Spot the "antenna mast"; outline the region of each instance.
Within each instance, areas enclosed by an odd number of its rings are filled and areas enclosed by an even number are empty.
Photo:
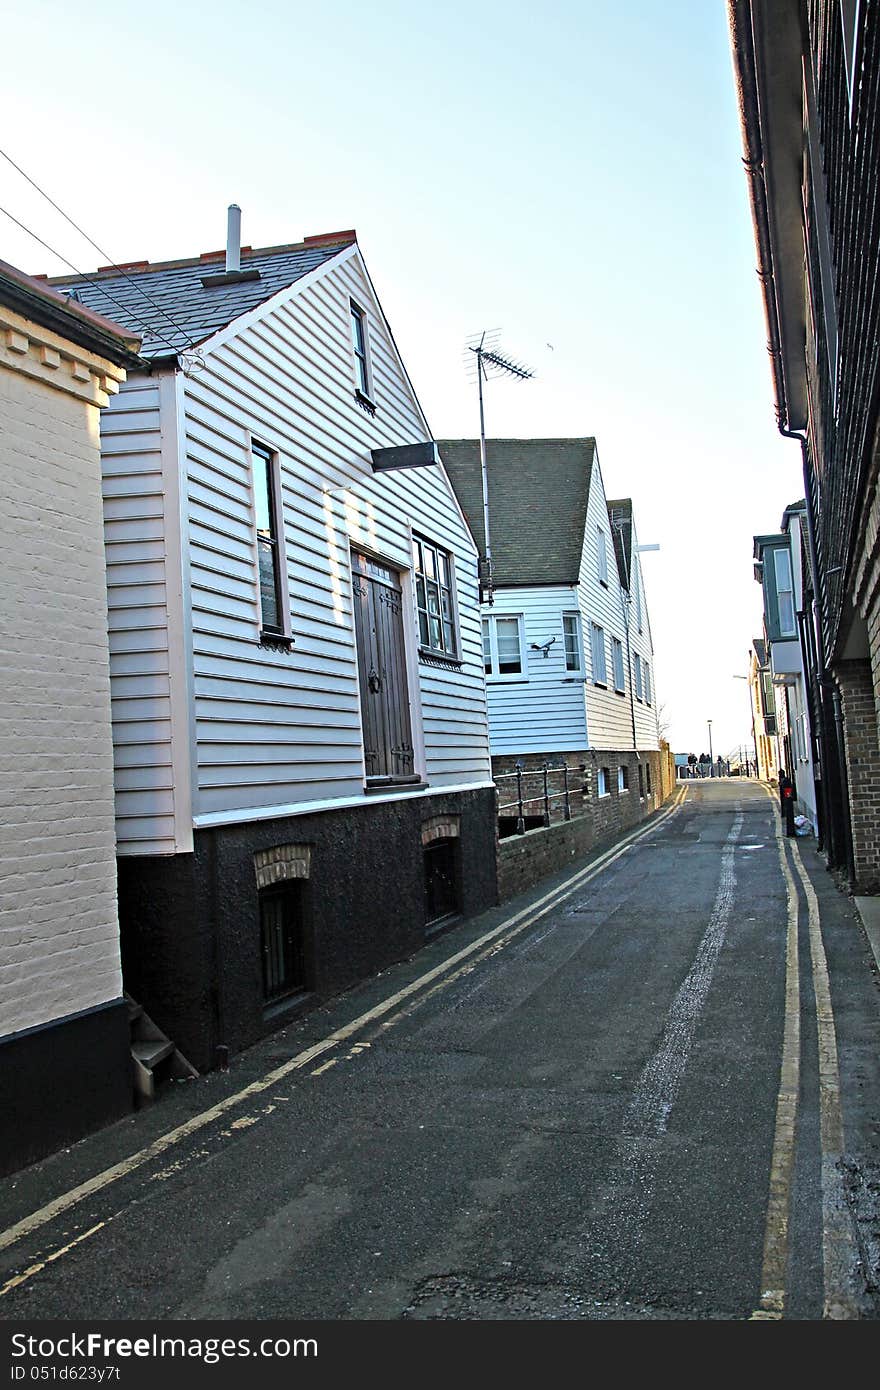
[[[483,510],[484,540],[484,554],[479,563],[480,602],[487,601],[491,607],[494,602],[494,591],[490,534],[487,457],[483,389],[483,379],[489,380],[489,368],[493,369],[493,375],[506,374],[520,380],[532,379],[534,373],[499,350],[493,338],[487,345],[487,334],[484,329],[477,343],[468,343],[468,350],[476,357],[480,422],[480,452]]]

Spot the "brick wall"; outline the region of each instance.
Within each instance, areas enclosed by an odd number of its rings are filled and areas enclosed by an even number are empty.
[[[840,691],[843,715],[856,891],[870,893],[880,892],[880,755],[873,675],[870,660],[838,662],[833,671]]]
[[[71,373],[61,363],[66,387],[60,390],[24,371],[0,365],[0,411],[4,425],[0,447],[0,591],[4,608],[0,649],[0,891],[0,1037],[118,998],[121,992],[116,898],[109,670],[97,405],[76,394]],[[24,360],[39,351],[35,344],[19,354]]]
[[[543,763],[559,769],[564,762],[569,768],[571,821],[564,820],[561,797],[552,803],[550,827],[532,824],[525,834],[506,834],[498,842],[499,897],[503,901],[523,891],[547,874],[556,872],[587,854],[596,845],[613,840],[657,810],[675,789],[674,760],[667,744],[659,750],[636,752],[589,750],[572,754],[533,754],[492,758],[495,779],[514,771],[518,761],[523,767],[523,796],[542,798],[525,810],[534,817],[543,814]],[[501,805],[516,800],[515,778],[496,780]],[[600,795],[598,772],[606,768],[606,795]],[[619,768],[625,767],[629,788],[620,790]],[[550,774],[550,788],[561,788],[562,782],[558,772]]]

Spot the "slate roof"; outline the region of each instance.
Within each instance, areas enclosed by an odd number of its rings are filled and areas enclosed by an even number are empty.
[[[579,576],[595,442],[593,438],[573,439],[495,439],[487,441],[487,467],[489,487],[489,524],[495,586],[500,587],[554,584],[577,585]],[[480,553],[484,551],[483,508],[479,440],[437,440],[439,451]]]
[[[139,262],[101,269],[90,276],[52,277],[48,284],[73,293],[75,300],[142,335],[141,355],[152,359],[194,347],[237,318],[332,258],[356,240],[354,231],[305,238],[302,243],[254,250],[248,247],[241,248],[241,272],[259,271],[259,279],[248,279],[229,284],[202,285],[202,278],[224,274],[225,252],[203,253],[197,258],[154,264]]]
[[[762,668],[766,666],[768,662],[765,639],[761,638],[755,637],[752,644],[755,652],[758,666]]]
[[[632,499],[627,498],[606,501],[620,582],[625,589],[629,590],[632,571]]]

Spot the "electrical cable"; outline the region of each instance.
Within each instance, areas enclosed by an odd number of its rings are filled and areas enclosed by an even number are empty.
[[[136,280],[126,274],[123,270],[45,191],[0,147],[0,155],[105,259],[119,275],[139,293],[186,340],[186,346],[190,346],[192,342],[191,334],[175,321],[167,311],[153,300]],[[106,293],[102,284],[75,268],[70,261],[56,252],[4,209],[0,209],[7,216],[42,245],[49,250],[84,279]],[[167,337],[153,329],[157,336],[170,347],[177,350]],[[108,298],[121,307],[125,307],[108,294]]]
[[[80,270],[67,258],[52,247],[6,209],[0,205],[0,212],[34,240],[67,266],[88,283],[101,290],[109,300],[123,310],[126,316],[131,316],[131,308],[113,297],[105,287]],[[176,354],[181,352],[181,348],[173,343],[164,335],[156,330],[154,326],[146,325],[150,331],[158,337]]]

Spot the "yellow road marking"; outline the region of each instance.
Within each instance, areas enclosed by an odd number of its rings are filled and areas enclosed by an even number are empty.
[[[0,1250],[8,1248],[64,1212],[130,1174],[249,1099],[276,1085],[286,1077],[308,1065],[373,1022],[391,1013],[397,1006],[429,986],[502,936],[511,939],[559,904],[567,896],[619,858],[638,840],[651,833],[677,811],[686,798],[687,788],[683,786],[673,797],[672,803],[647,823],[635,829],[586,868],[578,871],[533,904],[521,910],[382,1002],[257,1080],[161,1136],[147,1146],[59,1196],[0,1233]],[[49,1258],[58,1258],[62,1250]]]
[[[13,1289],[22,1284],[67,1253],[77,1245],[89,1238],[106,1225],[106,1221],[101,1221],[81,1234],[64,1246],[58,1249],[44,1259],[32,1265],[18,1275],[12,1278],[0,1288],[0,1297],[4,1296]]]
[[[787,1277],[789,1221],[799,1089],[800,1055],[800,1007],[797,898],[795,884],[786,860],[780,828],[774,817],[774,827],[781,868],[786,885],[787,901],[785,1008],[782,1058],[770,1176],[770,1186],[765,1231],[759,1307],[752,1315],[753,1320],[782,1319],[785,1310]]]
[[[836,1035],[827,964],[821,930],[821,920],[816,893],[803,865],[799,846],[795,843],[794,863],[808,903],[809,935],[818,1032],[821,1171],[823,1224],[824,1318],[838,1320],[858,1318],[859,1314],[851,1293],[851,1273],[858,1263],[858,1255],[842,1185],[839,1165],[844,1151],[844,1132]]]

